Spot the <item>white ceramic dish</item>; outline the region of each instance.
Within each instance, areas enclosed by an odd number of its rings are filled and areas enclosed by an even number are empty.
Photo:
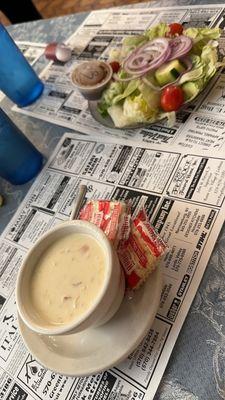
[[[152,324],[159,305],[162,285],[161,278],[161,273],[158,268],[140,289],[134,293],[126,294],[122,303],[119,309],[112,319],[106,324],[94,329],[91,328],[79,333],[69,335],[55,336],[40,335],[34,332],[27,327],[19,317],[19,326],[21,334],[28,349],[33,355],[43,366],[60,374],[72,376],[86,376],[100,372],[116,365],[128,356],[138,345],[148,332]]]
[[[41,236],[28,253],[23,262],[18,275],[16,287],[16,296],[17,308],[20,316],[29,328],[39,334],[54,335],[59,335],[70,334],[81,331],[90,327],[101,325],[110,319],[118,309],[124,296],[124,276],[121,269],[117,255],[106,235],[96,226],[90,222],[77,220],[72,220],[58,225]],[[77,233],[86,234],[96,239],[101,246],[105,256],[105,263],[106,277],[103,286],[91,305],[81,316],[73,321],[60,325],[47,324],[32,307],[30,300],[30,280],[40,257],[51,244],[63,237],[73,233]]]

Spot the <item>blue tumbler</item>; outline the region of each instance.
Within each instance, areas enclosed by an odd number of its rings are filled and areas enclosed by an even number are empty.
[[[0,176],[13,184],[24,184],[35,176],[40,170],[43,164],[43,156],[23,134],[19,129],[0,108]]]
[[[44,85],[30,65],[6,30],[3,25],[0,24],[0,90],[15,103],[19,106],[22,107],[26,106],[32,103],[40,96],[43,91]]]

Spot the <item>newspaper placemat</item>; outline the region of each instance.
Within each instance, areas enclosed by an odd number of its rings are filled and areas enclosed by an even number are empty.
[[[0,364],[1,374],[2,399],[8,399],[9,393],[20,393],[20,398],[35,399],[56,399],[97,400],[100,390],[102,398],[121,399],[139,399],[152,400],[159,384],[174,345],[187,313],[198,287],[224,219],[225,206],[224,202],[225,190],[225,158],[212,153],[210,157],[204,152],[180,150],[176,145],[171,149],[167,144],[161,145],[148,144],[142,147],[131,141],[113,138],[98,139],[71,133],[64,135],[51,158],[34,183],[13,219],[2,235],[0,244],[1,256],[0,302],[1,306]],[[18,332],[14,289],[18,269],[27,251],[43,232],[69,218],[76,191],[81,182],[88,186],[87,198],[111,198],[132,200],[133,214],[140,207],[144,205],[153,224],[170,246],[170,250],[161,263],[164,282],[160,306],[153,325],[146,337],[134,352],[122,363],[109,371],[87,378],[74,378],[58,375],[43,368],[28,352]]]
[[[180,112],[175,125],[171,128],[164,122],[153,124],[134,130],[125,130],[105,128],[93,119],[88,109],[87,103],[77,90],[72,87],[70,79],[71,71],[77,62],[93,58],[106,60],[111,49],[121,45],[122,39],[128,35],[141,33],[148,28],[162,21],[169,22],[180,22],[186,27],[204,26],[211,27],[218,26],[224,29],[224,7],[220,5],[205,5],[162,8],[115,9],[92,12],[78,29],[67,41],[73,50],[71,60],[66,63],[59,62],[48,65],[43,71],[41,76],[45,83],[45,90],[43,96],[35,104],[23,109],[13,108],[14,110],[69,128],[85,133],[97,135],[107,135],[128,138],[145,143],[158,143],[178,144],[189,149],[199,146],[199,150],[214,148],[221,150],[224,145],[223,136],[225,112],[225,80],[224,71],[219,72],[210,83],[202,94],[198,96],[197,100]],[[220,41],[220,52],[225,54],[224,39],[224,33]]]
[[[18,46],[23,54],[26,58],[28,62],[32,65],[34,65],[43,54],[45,49],[46,45],[45,43],[40,43],[25,41],[16,41],[17,46]]]

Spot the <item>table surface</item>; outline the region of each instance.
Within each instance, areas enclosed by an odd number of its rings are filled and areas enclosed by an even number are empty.
[[[225,226],[223,226],[202,281],[181,331],[155,398],[157,400],[214,400],[225,399]],[[26,24],[15,25],[8,28],[14,39],[37,42],[63,41],[71,35],[86,17],[88,13],[81,13],[49,20],[36,21]],[[56,144],[64,132],[70,130],[42,121],[15,113],[10,110],[12,103],[5,99],[1,105],[21,129],[33,142],[48,159]],[[0,193],[3,193],[6,199],[6,205],[0,209],[0,231],[1,233],[12,217],[33,182],[17,187],[13,186],[0,180]],[[165,7],[179,5],[209,4],[211,1],[179,0],[163,0],[137,4],[134,7]],[[217,4],[224,4],[223,0],[216,0]]]

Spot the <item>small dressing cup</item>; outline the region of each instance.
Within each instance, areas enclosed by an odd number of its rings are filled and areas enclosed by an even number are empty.
[[[110,64],[103,61],[92,60],[90,61],[86,61],[82,63],[77,65],[72,72],[71,79],[73,86],[75,86],[86,99],[91,101],[100,99],[102,93],[110,81],[112,77],[113,71]],[[99,77],[101,70],[105,70],[105,76],[103,75],[101,80]],[[98,78],[101,81],[97,82]],[[98,71],[100,67],[100,72]],[[91,83],[92,79],[94,81]]]

